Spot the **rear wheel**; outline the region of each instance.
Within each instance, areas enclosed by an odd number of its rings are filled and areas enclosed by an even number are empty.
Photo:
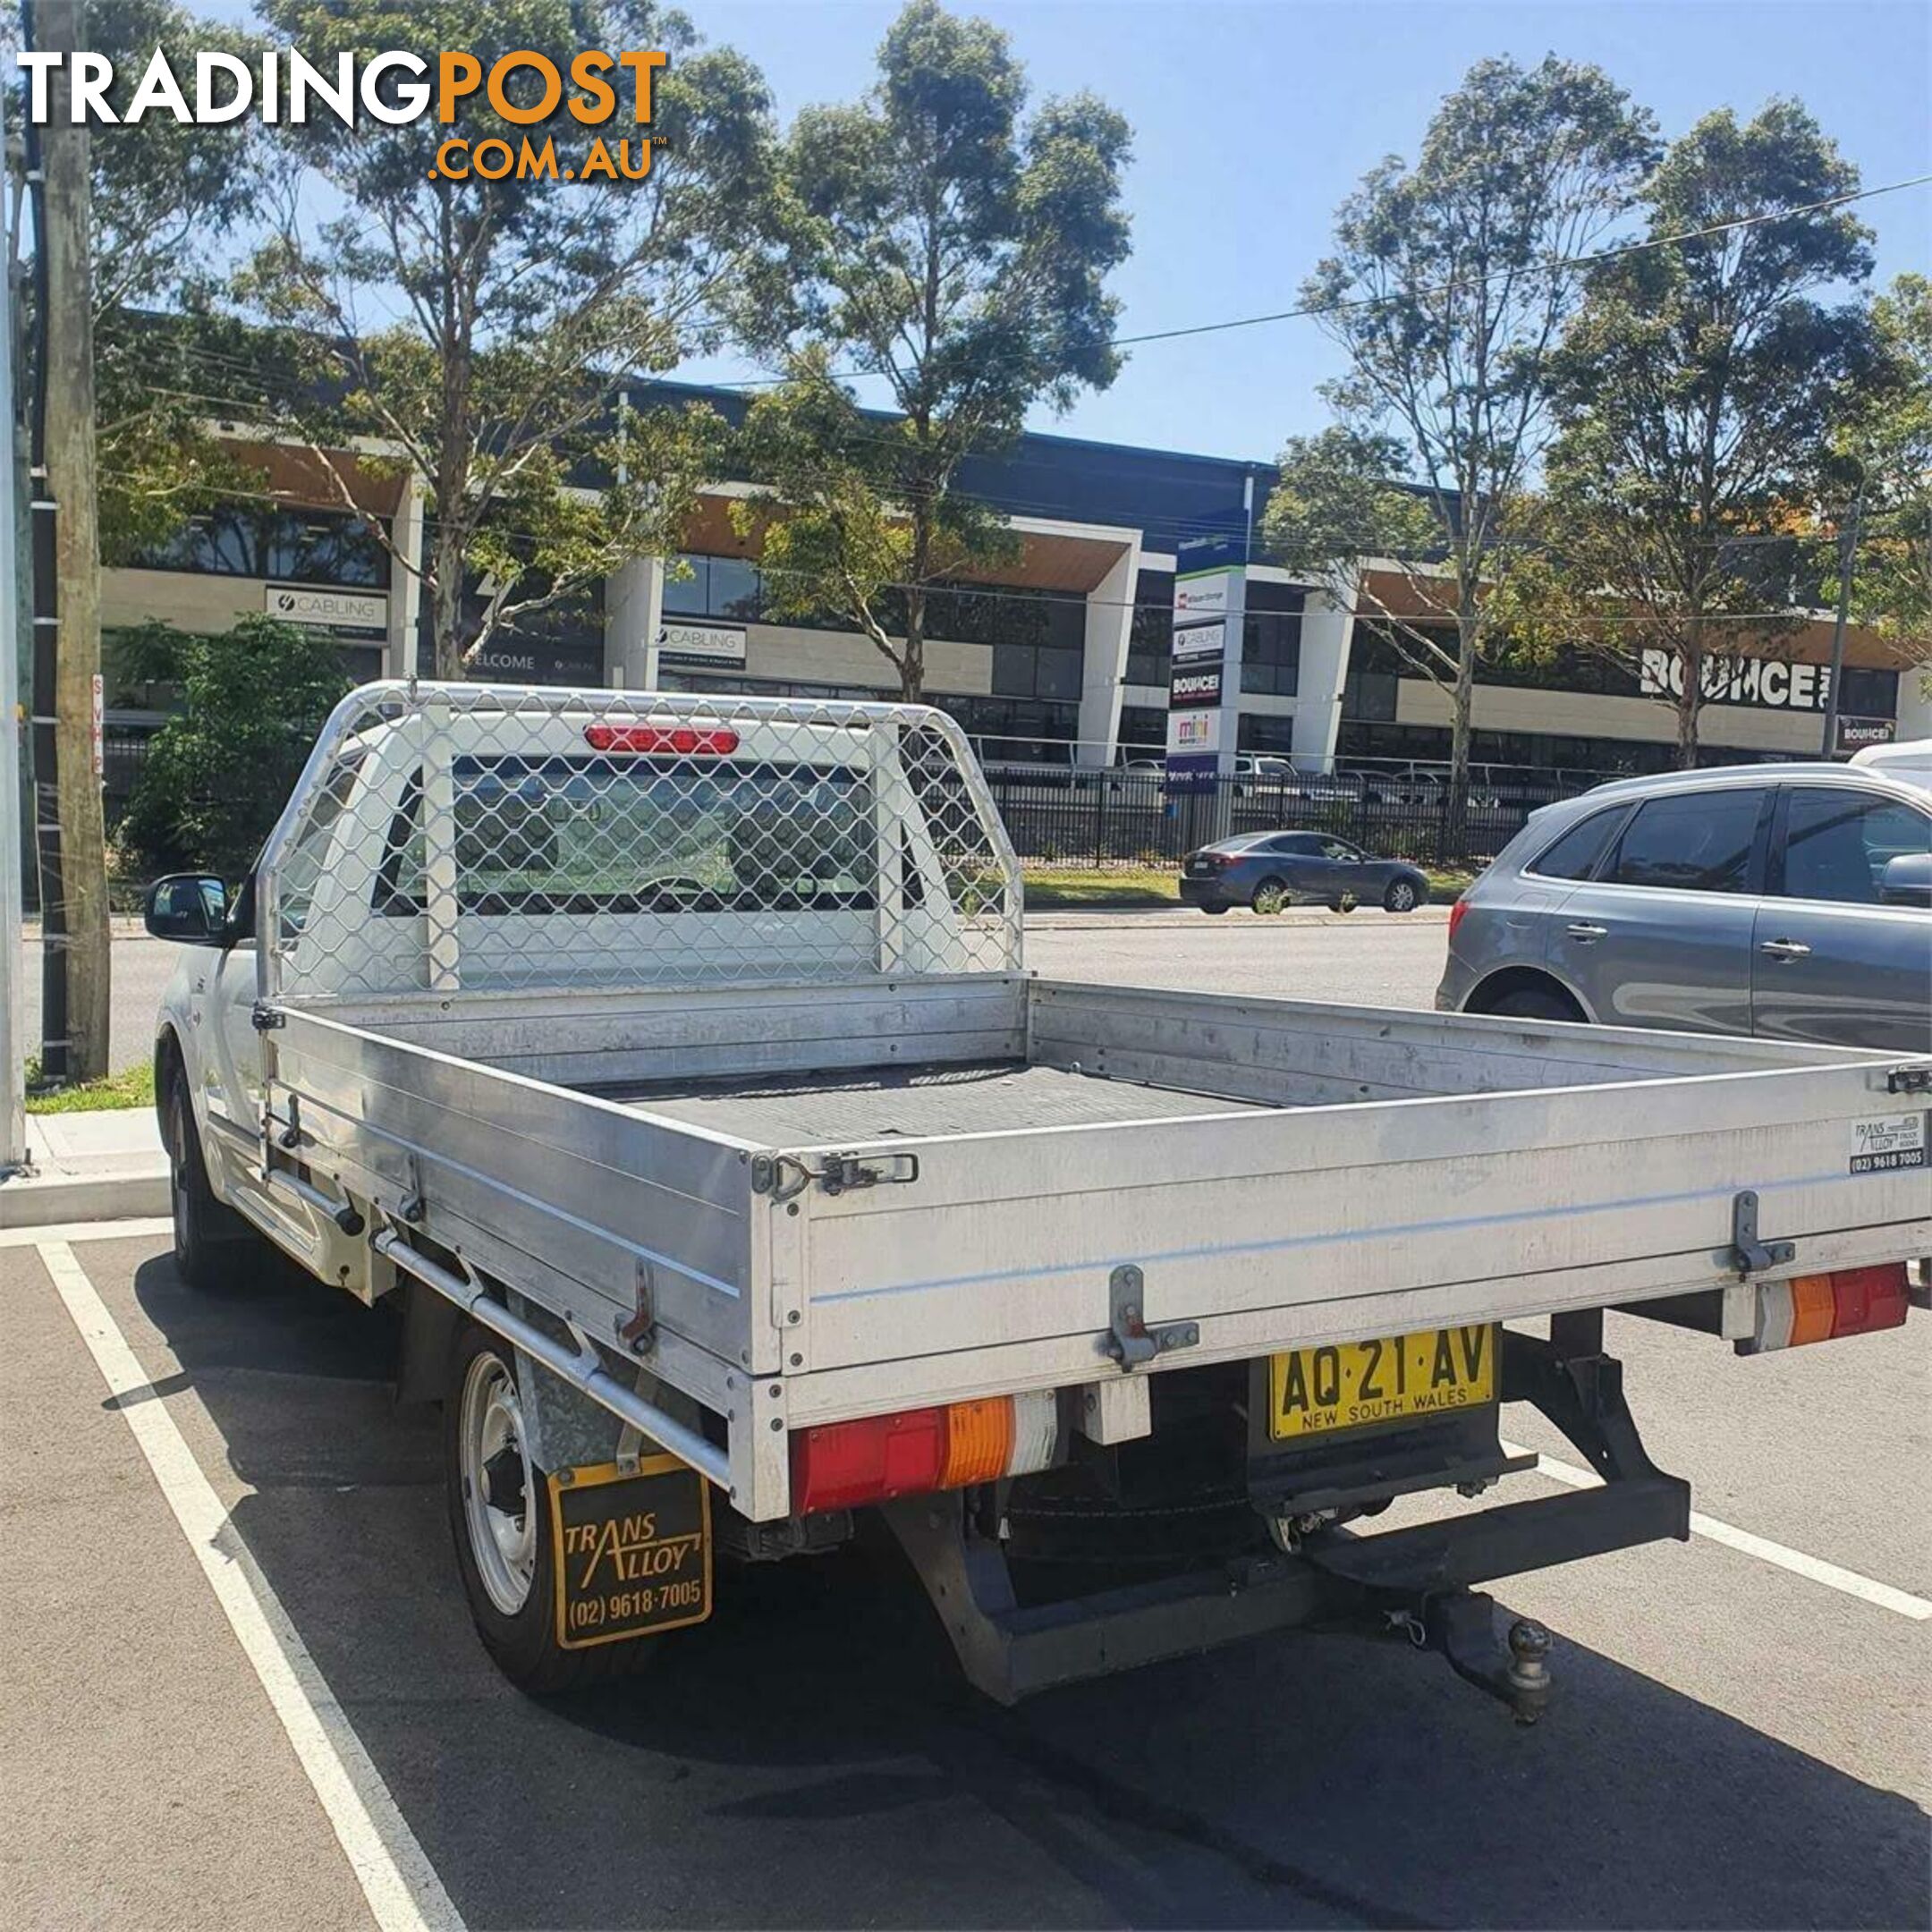
[[[1582,1021],[1584,1016],[1566,996],[1552,989],[1529,987],[1512,992],[1480,1010],[1496,1016],[1576,1022]]]
[[[1251,902],[1253,911],[1258,915],[1270,916],[1280,913],[1289,902],[1288,889],[1284,882],[1276,877],[1262,880],[1255,888]]]
[[[1344,893],[1326,902],[1328,910],[1336,913],[1346,914],[1356,909],[1358,902],[1353,893]]]
[[[1420,899],[1417,890],[1411,881],[1399,879],[1391,883],[1384,896],[1384,908],[1391,913],[1408,913],[1415,909]]]
[[[445,1459],[447,1508],[463,1586],[479,1636],[496,1664],[519,1688],[535,1694],[555,1692],[638,1668],[657,1640],[645,1639],[569,1650],[556,1636],[554,1505],[547,1476],[531,1460],[515,1353],[512,1346],[476,1322],[465,1322],[454,1345],[444,1407]]]
[[[1226,913],[1230,909],[1225,903],[1208,903],[1201,907],[1202,911],[1212,917]]]

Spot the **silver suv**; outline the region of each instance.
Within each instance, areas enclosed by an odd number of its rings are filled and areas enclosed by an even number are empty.
[[[1734,767],[1620,781],[1539,809],[1451,911],[1448,962],[1435,1000],[1437,1009],[1719,1032],[1932,1052],[1932,788],[1875,769],[1822,764]]]

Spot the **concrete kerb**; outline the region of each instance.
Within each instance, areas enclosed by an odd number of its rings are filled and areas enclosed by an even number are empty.
[[[168,1165],[153,1110],[147,1107],[28,1116],[30,1169],[0,1178],[0,1230],[165,1216],[170,1208]]]

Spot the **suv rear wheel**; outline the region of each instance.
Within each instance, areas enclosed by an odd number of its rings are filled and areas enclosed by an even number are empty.
[[[1585,1016],[1567,996],[1553,989],[1521,988],[1479,1009],[1492,1015],[1580,1023]]]

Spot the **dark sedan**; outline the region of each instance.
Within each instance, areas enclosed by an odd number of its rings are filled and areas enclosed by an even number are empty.
[[[1344,912],[1361,903],[1378,904],[1391,912],[1405,913],[1428,902],[1430,884],[1422,869],[1406,861],[1374,858],[1333,835],[1302,831],[1239,835],[1200,849],[1185,859],[1179,887],[1182,901],[1210,913],[1223,913],[1236,905],[1250,905],[1257,913],[1273,914],[1295,901],[1312,901]]]

